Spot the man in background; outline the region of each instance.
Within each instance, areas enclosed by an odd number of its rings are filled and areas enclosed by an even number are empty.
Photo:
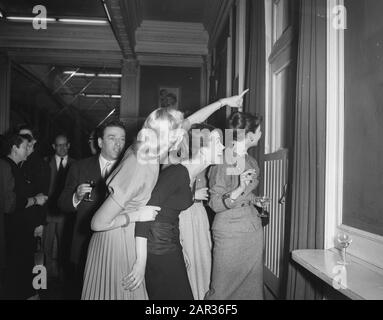
[[[73,214],[63,212],[58,206],[58,199],[65,186],[65,182],[68,171],[74,160],[68,156],[70,145],[68,138],[65,134],[60,134],[55,137],[52,147],[55,153],[49,161],[50,173],[50,180],[48,196],[48,207],[47,224],[44,233],[44,249],[46,256],[46,264],[48,277],[57,278],[64,280],[68,270],[68,265],[71,241],[73,230]]]

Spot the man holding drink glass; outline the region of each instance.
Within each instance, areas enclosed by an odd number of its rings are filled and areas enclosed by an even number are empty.
[[[85,266],[87,251],[92,232],[90,226],[91,219],[96,211],[102,204],[107,194],[106,178],[112,170],[114,166],[125,146],[125,128],[121,122],[113,120],[103,124],[99,129],[98,145],[100,149],[100,154],[79,161],[73,164],[70,169],[67,177],[65,187],[59,199],[59,205],[64,212],[76,212],[75,223],[73,233],[70,258],[73,271],[73,292],[70,298],[79,298],[81,294],[82,277]]]

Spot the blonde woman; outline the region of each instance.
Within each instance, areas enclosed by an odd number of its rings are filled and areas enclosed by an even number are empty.
[[[93,217],[91,227],[94,232],[90,242],[84,276],[82,299],[91,300],[142,300],[148,298],[143,280],[144,276],[137,273],[141,268],[135,263],[136,259],[134,232],[136,221],[153,221],[161,208],[154,206],[146,206],[158,178],[159,170],[159,164],[169,151],[182,137],[183,131],[178,129],[188,129],[192,124],[204,121],[213,113],[226,105],[233,107],[240,107],[246,90],[242,95],[222,99],[198,111],[185,120],[181,112],[167,108],[159,108],[152,112],[146,120],[136,142],[126,152],[120,164],[109,177],[107,182],[110,192],[109,196]],[[122,288],[122,279],[129,271],[133,276],[133,284],[131,292]],[[140,141],[144,133],[148,131],[155,134],[154,141]]]

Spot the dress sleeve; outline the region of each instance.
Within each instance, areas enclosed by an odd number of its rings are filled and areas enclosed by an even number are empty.
[[[126,209],[130,206],[131,202],[140,191],[144,182],[145,176],[143,171],[145,167],[138,164],[137,159],[132,151],[128,150],[121,162],[118,166],[112,173],[108,179],[107,183],[110,195],[110,196],[122,209]]]
[[[227,180],[231,177],[227,177],[226,172],[226,165],[216,165],[211,168],[209,174],[209,186],[211,197],[210,195],[209,206],[217,213],[219,213],[230,209],[230,203],[226,200],[224,196],[231,190],[228,190],[230,181]]]

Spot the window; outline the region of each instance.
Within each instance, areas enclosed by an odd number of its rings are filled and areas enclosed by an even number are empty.
[[[337,232],[344,231],[351,235],[353,241],[348,251],[355,256],[383,269],[383,146],[381,140],[383,133],[383,116],[382,107],[383,97],[381,88],[383,81],[383,69],[381,59],[383,59],[382,22],[379,15],[383,9],[383,3],[379,0],[328,0],[328,68],[327,126],[326,201],[326,248],[335,247],[334,239]],[[347,29],[334,28],[334,19],[341,18],[342,13],[347,22]],[[345,10],[339,10],[337,6],[344,6]]]

